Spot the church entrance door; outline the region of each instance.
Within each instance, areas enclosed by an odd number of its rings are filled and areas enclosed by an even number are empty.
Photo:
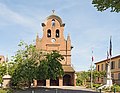
[[[67,74],[63,76],[63,86],[71,86],[71,76]]]

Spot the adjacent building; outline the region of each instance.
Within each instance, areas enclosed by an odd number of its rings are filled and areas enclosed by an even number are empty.
[[[119,84],[120,84],[120,55],[116,56],[111,58],[111,75],[113,83],[114,85],[114,83]],[[110,62],[110,59],[107,59],[100,61],[96,63],[95,62],[96,68],[96,70],[99,71],[106,71],[107,69],[107,63]],[[96,83],[105,83],[105,78],[97,78]]]
[[[6,62],[5,61],[5,57],[2,55],[0,55],[0,63]]]
[[[44,22],[44,23],[41,24],[43,29],[43,37],[41,38],[39,38],[39,35],[37,35],[36,40],[36,48],[39,50],[41,50],[46,52],[50,52],[54,50],[60,51],[59,52],[62,56],[63,54],[64,59],[61,63],[64,71],[65,73],[63,77],[58,77],[57,80],[51,80],[53,79],[45,80],[35,80],[34,85],[37,86],[75,86],[76,82],[75,81],[75,71],[71,65],[71,48],[72,50],[70,35],[67,36],[67,39],[65,39],[64,34],[64,30],[65,24],[63,23],[61,18],[53,13],[52,15],[48,16]]]

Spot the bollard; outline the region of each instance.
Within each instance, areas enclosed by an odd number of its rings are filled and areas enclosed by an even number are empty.
[[[56,88],[56,93],[57,93],[57,89]]]
[[[32,92],[33,93],[35,93],[33,89]]]
[[[100,88],[100,93],[102,93],[101,90]]]
[[[116,93],[116,89],[114,87],[114,93]]]

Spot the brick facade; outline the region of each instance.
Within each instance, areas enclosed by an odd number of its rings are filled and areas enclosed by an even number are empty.
[[[44,52],[49,52],[55,50],[59,51],[60,54],[63,55],[64,59],[61,63],[64,71],[65,73],[66,74],[62,77],[58,77],[58,79],[56,80],[48,80],[44,81],[46,80],[40,81],[38,82],[39,84],[37,84],[37,82],[36,81],[35,84],[37,85],[43,85],[45,84],[47,86],[66,86],[73,85],[74,87],[75,83],[75,72],[71,65],[71,48],[72,50],[70,35],[67,36],[67,41],[64,37],[64,28],[65,24],[63,23],[61,18],[58,16],[54,14],[53,14],[49,16],[48,16],[45,21],[46,22],[42,23],[43,31],[43,37],[41,38],[39,38],[39,35],[37,35],[36,40],[36,48],[39,50],[46,51]],[[40,84],[40,83],[42,82],[42,84]]]

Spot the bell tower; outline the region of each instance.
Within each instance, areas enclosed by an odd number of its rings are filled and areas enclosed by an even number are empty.
[[[72,81],[70,81],[70,85],[74,85],[74,72],[75,72],[73,68],[71,66],[71,51],[72,47],[71,46],[71,42],[70,35],[67,36],[67,40],[65,39],[64,34],[64,29],[65,25],[62,21],[62,20],[59,16],[55,15],[54,10],[52,14],[53,15],[48,16],[45,21],[46,22],[44,22],[41,24],[43,28],[43,38],[42,36],[41,40],[37,34],[36,41],[36,48],[43,51],[48,52],[55,50],[57,50],[62,56],[63,54],[64,59],[61,63],[63,67],[64,72],[68,74],[73,79],[69,79]],[[67,85],[66,81],[63,85]]]

